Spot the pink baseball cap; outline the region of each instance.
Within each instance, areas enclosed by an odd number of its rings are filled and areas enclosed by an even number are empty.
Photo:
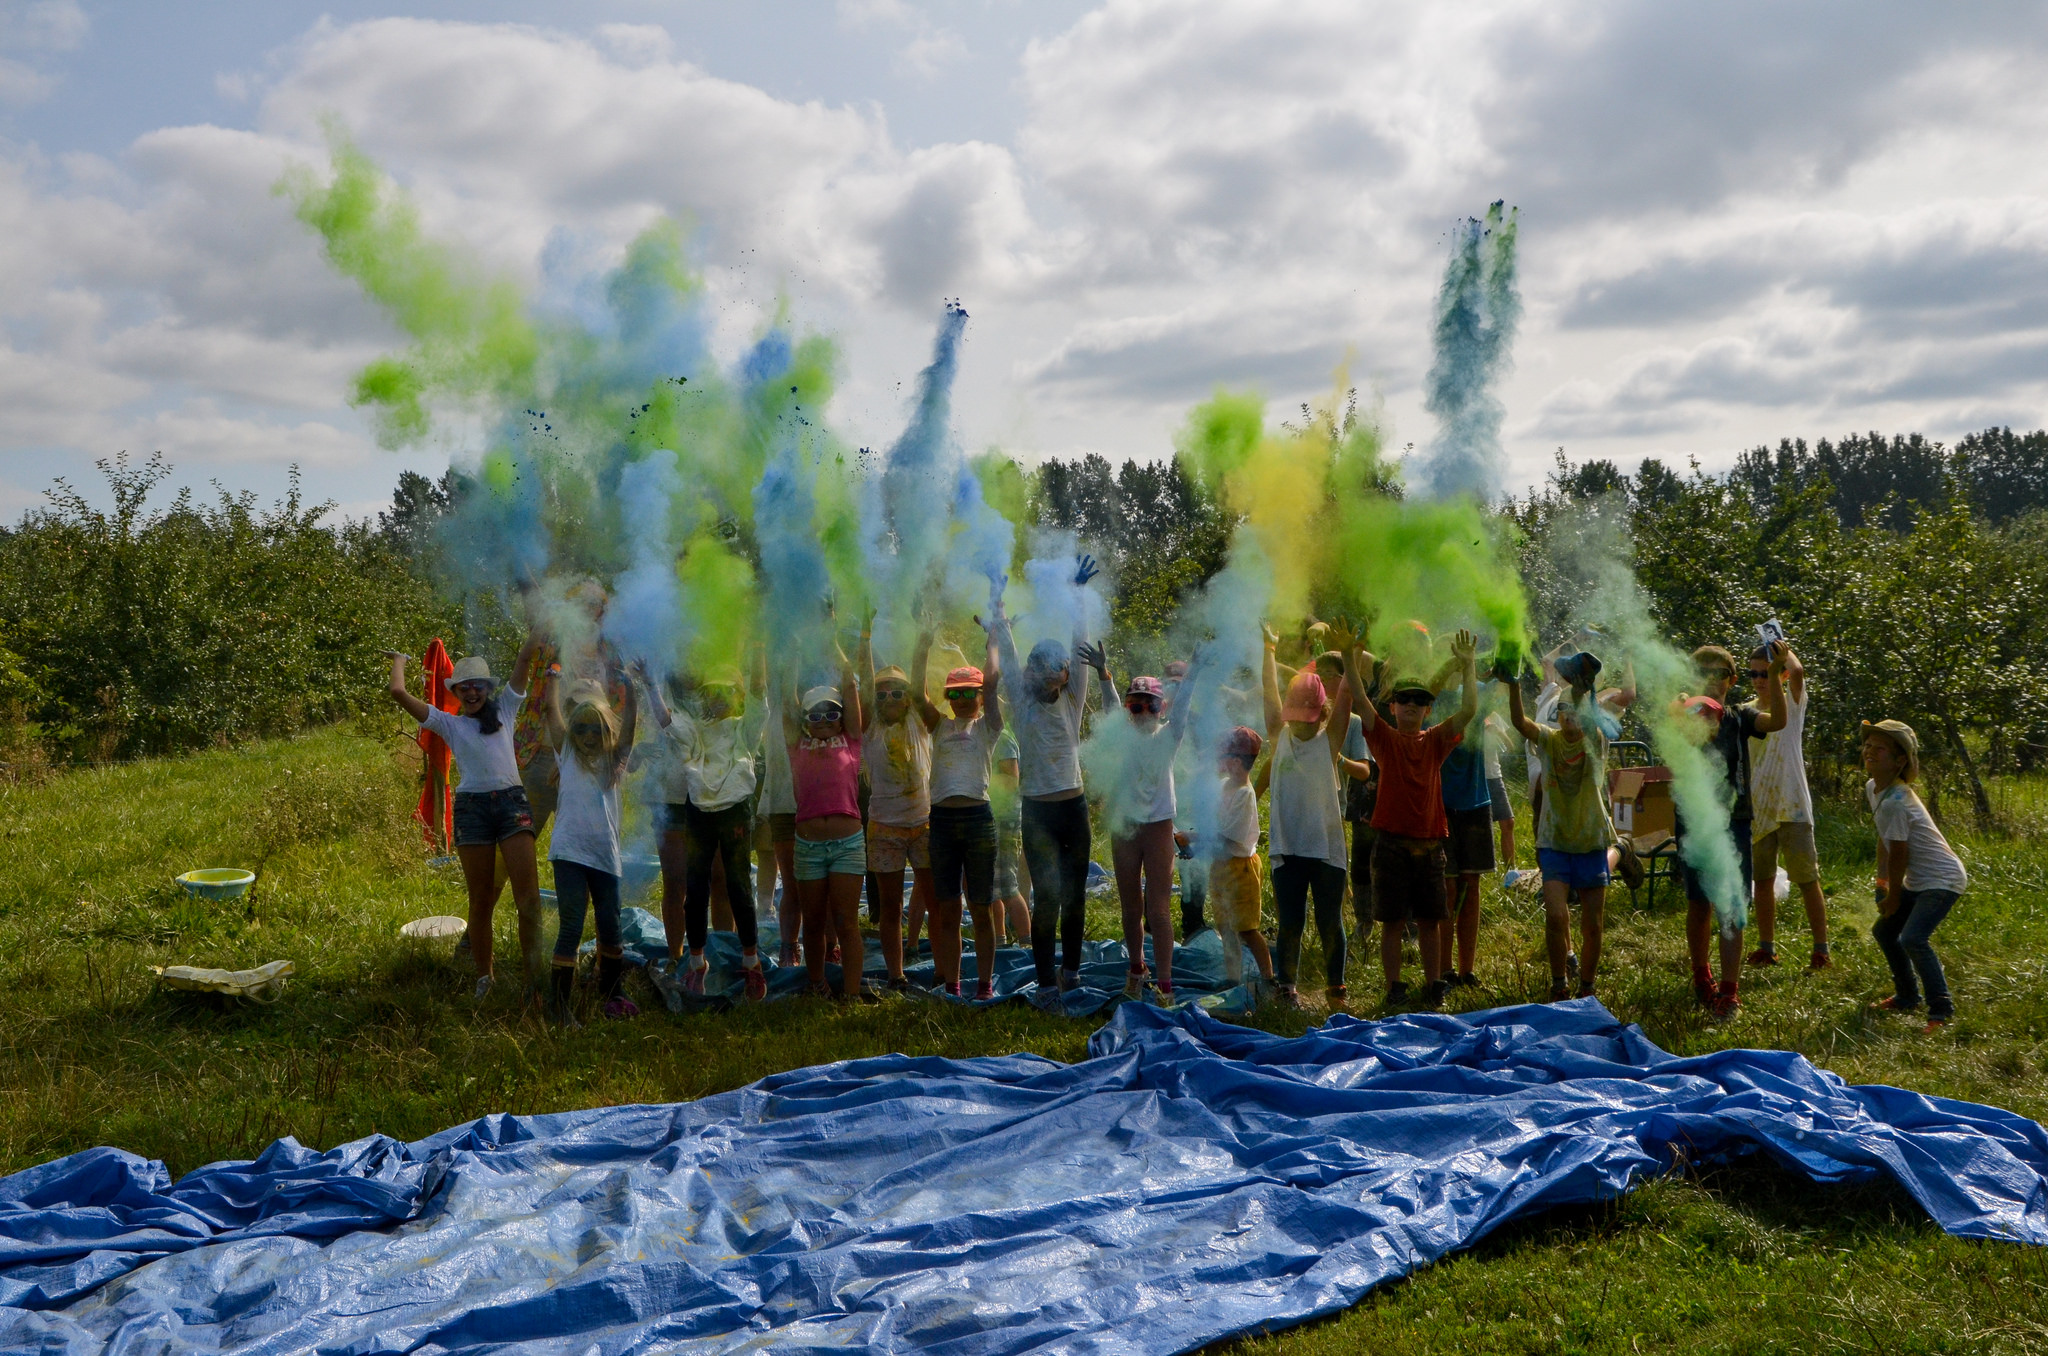
[[[979,688],[985,686],[985,675],[980,668],[972,666],[964,666],[951,669],[945,677],[944,689]]]
[[[1248,762],[1255,762],[1262,748],[1262,738],[1257,731],[1245,726],[1236,726],[1224,738],[1222,749],[1223,756],[1241,758]]]
[[[1161,698],[1165,695],[1163,686],[1159,678],[1148,676],[1138,676],[1132,678],[1124,696],[1145,695]]]
[[[1320,676],[1311,671],[1302,671],[1289,684],[1282,710],[1282,718],[1291,721],[1311,721],[1319,719],[1324,713],[1328,701],[1325,687]]]

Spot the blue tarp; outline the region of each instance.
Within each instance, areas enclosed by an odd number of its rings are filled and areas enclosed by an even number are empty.
[[[377,1136],[319,1155],[284,1140],[256,1163],[214,1164],[169,1185],[160,1166],[102,1148],[0,1180],[0,1279],[0,1348],[54,1352],[266,1350],[621,1353],[676,1346],[695,1351],[1182,1352],[1234,1333],[1282,1327],[1349,1306],[1366,1293],[1531,1211],[1610,1197],[1683,1155],[1694,1163],[1755,1151],[1824,1183],[1893,1176],[1945,1230],[1967,1236],[2048,1244],[2048,1131],[2016,1114],[1882,1087],[1851,1087],[1791,1052],[1734,1051],[1679,1060],[1589,1000],[1459,1015],[1415,1014],[1374,1023],[1341,1016],[1294,1040],[1237,1027],[1196,1011],[1123,1005],[1078,1066],[1025,1054],[963,1061],[890,1055],[794,1071],[694,1103],[483,1119],[408,1145]]]
[[[928,938],[920,940],[916,959],[905,966],[905,976],[923,997],[974,1006],[1029,1000],[1037,988],[1034,960],[1029,947],[1000,947],[991,964],[994,998],[977,1002],[972,996],[978,979],[979,958],[969,928],[964,930],[962,965],[963,998],[953,999],[933,991],[938,981]],[[1214,1012],[1240,1016],[1257,1006],[1256,994],[1248,987],[1229,985],[1223,963],[1222,938],[1211,928],[1173,947],[1175,1004],[1195,1004]],[[705,952],[709,967],[702,998],[683,994],[679,985],[652,969],[648,973],[669,1007],[677,1012],[732,1006],[743,995],[742,946],[735,932],[709,932]],[[1090,1016],[1123,1001],[1129,954],[1121,941],[1088,941],[1084,943],[1079,987],[1061,995],[1064,1014],[1076,1017]],[[758,927],[757,955],[766,973],[769,1001],[808,994],[808,976],[803,966],[776,966],[781,936],[774,920],[763,918]],[[661,919],[647,910],[627,907],[621,914],[621,937],[626,956],[635,965],[668,959],[668,947]],[[864,985],[877,991],[885,986],[889,975],[876,936],[867,935],[863,958]],[[1257,963],[1239,940],[1245,977],[1257,978]],[[840,985],[841,967],[827,965],[827,981],[836,992]],[[1153,965],[1153,938],[1145,939],[1145,961]],[[595,956],[594,940],[584,946],[585,953]]]

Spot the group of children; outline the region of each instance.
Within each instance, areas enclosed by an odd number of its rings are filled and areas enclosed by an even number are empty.
[[[661,801],[662,917],[674,959],[664,981],[702,993],[715,895],[739,940],[745,997],[765,997],[752,857],[759,854],[764,896],[781,877],[781,966],[805,965],[811,991],[864,999],[860,901],[865,891],[891,986],[905,988],[904,958],[927,919],[939,988],[963,997],[962,905],[974,920],[976,998],[991,998],[994,955],[1009,930],[1030,933],[1037,1005],[1057,1011],[1080,978],[1092,826],[1082,771],[1090,671],[1104,706],[1093,737],[1113,743],[1115,774],[1102,796],[1129,965],[1125,995],[1174,1002],[1172,881],[1179,853],[1184,935],[1200,930],[1211,907],[1231,984],[1243,983],[1248,950],[1262,991],[1301,1007],[1298,969],[1311,907],[1323,954],[1325,1003],[1347,1004],[1346,887],[1364,934],[1377,922],[1388,1003],[1405,1002],[1404,939],[1416,940],[1426,1004],[1475,978],[1480,878],[1495,869],[1493,833],[1513,866],[1512,816],[1491,741],[1473,727],[1481,695],[1473,635],[1459,631],[1441,669],[1378,662],[1344,625],[1311,627],[1310,661],[1283,682],[1276,635],[1266,631],[1258,728],[1235,724],[1205,754],[1188,748],[1198,690],[1245,697],[1203,679],[1204,654],[1117,687],[1101,644],[1039,640],[1020,665],[999,592],[986,624],[984,665],[960,664],[944,675],[943,708],[929,698],[930,630],[917,637],[910,669],[873,667],[871,620],[852,661],[835,648],[839,683],[799,689],[796,670],[711,671],[686,684],[628,671],[600,639],[604,596],[593,586],[576,595],[588,641],[558,649],[536,631],[501,687],[480,658],[462,660],[448,685],[460,709],[440,711],[407,691],[404,655],[392,652],[391,696],[449,746],[462,775],[453,810],[480,998],[493,986],[492,911],[509,884],[530,988],[568,1022],[586,914],[595,917],[597,1000],[608,1018],[638,1011],[621,990],[621,784],[645,758]],[[1509,724],[1527,743],[1553,1000],[1594,993],[1609,880],[1642,868],[1609,812],[1608,750],[1633,684],[1600,690],[1594,655],[1552,653],[1532,719],[1516,672],[1501,669]],[[1776,964],[1774,875],[1780,861],[1807,908],[1815,969],[1831,963],[1802,755],[1805,675],[1781,640],[1750,656],[1760,705],[1729,704],[1735,661],[1719,646],[1695,652],[1703,692],[1687,702],[1725,768],[1734,843],[1762,937],[1749,965]],[[1924,986],[1931,1027],[1950,1019],[1953,1004],[1928,938],[1968,882],[1913,789],[1919,750],[1911,728],[1886,720],[1866,727],[1865,758],[1881,843],[1878,938],[1896,977],[1890,1009],[1917,1009]],[[1693,979],[1701,1000],[1725,1016],[1739,1007],[1742,932],[1721,928],[1719,980],[1707,956],[1717,912],[1678,825]],[[550,819],[559,926],[551,957],[544,954],[534,845]],[[1278,933],[1269,947],[1262,916],[1261,795]],[[1195,817],[1177,794],[1176,775],[1204,780]],[[656,733],[636,752],[643,701]],[[1082,556],[1074,579],[1085,587],[1095,568]]]

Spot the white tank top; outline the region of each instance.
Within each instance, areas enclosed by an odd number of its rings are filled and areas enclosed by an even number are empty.
[[[1269,786],[1269,853],[1272,858],[1310,858],[1348,869],[1349,857],[1345,842],[1340,792],[1326,734],[1322,731],[1306,743],[1296,740],[1291,729],[1284,725],[1275,739]]]

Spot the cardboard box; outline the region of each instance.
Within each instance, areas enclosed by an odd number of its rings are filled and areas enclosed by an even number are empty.
[[[1629,834],[1639,841],[1653,834],[1670,835],[1675,829],[1675,806],[1671,794],[1672,774],[1666,766],[1651,766],[1611,770],[1609,774],[1610,806],[1617,832]]]

